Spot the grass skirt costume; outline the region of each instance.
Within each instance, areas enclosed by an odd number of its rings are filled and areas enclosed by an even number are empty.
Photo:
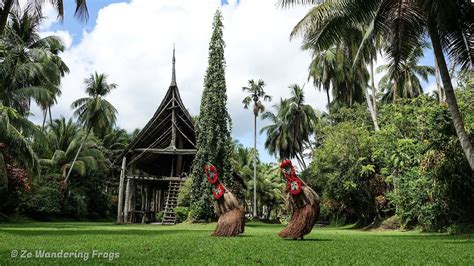
[[[216,229],[211,236],[237,236],[244,232],[245,221],[244,210],[240,205],[236,197],[219,182],[217,170],[213,165],[209,164],[205,166],[205,172],[210,183],[213,184],[213,195],[216,200],[214,207],[219,217]]]
[[[304,235],[309,234],[315,224],[320,212],[320,199],[316,192],[304,182],[297,177],[296,172],[290,160],[284,160],[280,166],[287,180],[287,186],[285,190],[286,198],[292,215],[288,224],[278,235],[283,238],[299,239],[298,238],[303,239]]]

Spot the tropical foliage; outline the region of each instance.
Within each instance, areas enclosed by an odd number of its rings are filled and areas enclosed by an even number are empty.
[[[474,152],[471,141],[474,136],[474,87],[472,35],[474,7],[469,1],[387,0],[281,0],[281,5],[311,4],[311,9],[294,28],[291,37],[302,36],[302,49],[309,51],[308,81],[327,98],[327,110],[316,110],[313,102],[308,101],[303,86],[295,84],[289,86],[289,97],[277,99],[270,111],[266,111],[263,102],[273,100],[266,94],[263,80],[249,80],[242,94],[244,108],[253,108],[255,136],[258,115],[264,120],[265,149],[277,160],[267,163],[261,151],[241,145],[231,137],[232,126],[227,104],[222,14],[219,9],[215,14],[199,115],[194,117],[197,149],[191,175],[181,187],[175,212],[179,221],[202,221],[215,219],[211,186],[203,174],[203,165],[211,162],[218,168],[220,181],[237,196],[250,216],[251,211],[260,219],[285,221],[289,218],[282,192],[285,182],[278,169],[278,162],[287,157],[298,162],[301,178],[315,189],[322,198],[320,220],[342,224],[353,223],[365,227],[372,227],[392,221],[404,228],[418,228],[435,231],[452,231],[474,220]],[[42,19],[40,10],[45,1],[31,1],[28,8],[20,11],[14,0],[0,0],[0,116],[0,218],[17,213],[36,218],[66,217],[81,218],[110,217],[116,210],[117,167],[111,163],[140,131],[130,133],[116,126],[117,110],[106,98],[118,86],[109,81],[107,75],[95,72],[84,80],[86,96],[72,102],[73,118],[54,119],[51,110],[61,95],[61,79],[70,71],[61,57],[65,48],[63,42],[56,36],[41,37],[38,30]],[[42,121],[37,125],[29,120],[32,103],[42,109]],[[83,17],[87,14],[86,1],[76,1],[76,14]],[[433,74],[438,82],[436,92],[430,92],[427,84]],[[63,1],[52,1],[62,18]],[[425,59],[434,52],[434,67]],[[384,64],[374,70],[377,59],[384,59]],[[382,78],[376,85],[376,71]]]
[[[353,33],[355,28],[368,28],[360,42],[355,62],[359,61],[377,38],[383,37],[384,42],[383,49],[387,60],[394,70],[393,82],[394,98],[399,94],[402,77],[399,70],[413,53],[417,49],[425,43],[424,35],[429,36],[443,84],[444,92],[459,141],[472,170],[474,170],[474,149],[464,126],[463,118],[460,113],[451,78],[444,55],[443,50],[447,51],[450,61],[462,69],[472,69],[474,49],[470,44],[473,22],[471,18],[474,11],[474,7],[468,0],[458,1],[452,0],[442,1],[414,0],[410,1],[372,0],[368,1],[358,0],[331,0],[322,2],[312,1],[282,0],[281,3],[285,6],[304,3],[317,3],[309,12],[295,27],[292,35],[301,34],[307,46],[320,50],[328,49],[336,42],[341,42]]]
[[[110,159],[117,155],[130,142],[130,135],[122,129],[114,128],[116,109],[103,98],[117,85],[107,83],[106,75],[96,73],[86,80],[86,91],[90,96],[76,101],[72,107],[76,107],[78,121],[63,118],[52,120],[51,108],[61,93],[61,78],[70,71],[60,57],[64,47],[62,41],[55,36],[41,38],[38,31],[41,20],[41,15],[29,6],[26,10],[14,9],[10,15],[0,42],[0,182],[1,198],[0,213],[9,213],[20,211],[29,216],[44,218],[53,216],[82,217],[108,217],[112,212],[112,196],[116,181],[113,177],[115,170],[110,163]],[[29,120],[30,107],[35,102],[43,112],[43,122],[41,126],[36,125]],[[69,169],[73,176],[66,192],[63,184]],[[50,118],[47,124],[47,113]]]
[[[274,106],[276,112],[265,112],[261,118],[270,120],[271,124],[262,128],[260,132],[266,132],[267,138],[264,148],[268,149],[269,153],[276,156],[280,159],[287,158],[296,158],[302,168],[306,167],[303,154],[306,144],[310,145],[309,140],[310,136],[313,132],[313,126],[317,119],[316,113],[312,106],[305,103],[305,97],[303,88],[296,84],[289,86],[291,97],[288,99],[281,99],[279,104]]]
[[[338,122],[321,124],[317,130],[319,136],[324,140],[314,154],[312,164],[303,175],[323,196],[323,213],[326,219],[340,222],[357,222],[362,225],[377,224],[383,219],[396,214],[403,226],[409,228],[419,225],[428,230],[445,230],[450,224],[466,222],[473,217],[472,200],[473,175],[457,141],[455,131],[450,119],[450,114],[446,106],[439,105],[436,99],[424,95],[413,99],[401,100],[397,103],[382,105],[380,111],[381,131],[371,131],[368,127],[368,115],[362,106],[350,111],[363,119],[356,120],[348,113],[339,113]],[[460,101],[460,110],[470,123],[466,125],[468,132],[473,132],[472,105],[467,104],[473,95],[471,90],[460,90],[458,94]],[[325,119],[334,119],[330,116]]]
[[[226,88],[224,51],[225,43],[223,39],[223,28],[221,11],[217,10],[214,16],[213,25],[213,30],[209,46],[209,51],[208,66],[204,80],[204,88],[201,100],[200,111],[199,117],[195,122],[197,145],[197,153],[193,162],[192,175],[193,180],[191,212],[194,220],[198,220],[209,219],[215,216],[212,211],[211,187],[207,179],[204,175],[203,171],[205,163],[211,163],[215,165],[219,171],[219,179],[225,186],[233,191],[239,196],[239,190],[234,185],[233,171],[231,163],[232,146],[231,131],[231,119],[227,111],[226,105],[227,101]]]

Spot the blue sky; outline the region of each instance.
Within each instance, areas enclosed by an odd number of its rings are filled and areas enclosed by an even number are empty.
[[[211,28],[211,20],[216,8],[219,4],[218,0],[139,0],[134,1],[88,0],[89,18],[88,22],[80,22],[73,17],[75,4],[73,0],[67,0],[65,6],[65,17],[62,23],[56,22],[44,30],[53,33],[57,32],[73,41],[62,56],[71,71],[62,81],[63,95],[53,109],[53,117],[65,116],[67,119],[72,113],[70,106],[73,100],[84,96],[82,81],[94,71],[107,73],[111,81],[120,85],[108,98],[118,109],[118,126],[130,131],[136,128],[142,128],[157,108],[168,87],[170,80],[171,51],[174,43],[176,44],[177,67],[177,79],[183,101],[193,115],[199,113],[199,102],[205,70],[207,66],[207,49]],[[275,6],[277,0],[221,0],[220,4],[224,17],[227,68],[226,73],[229,111],[233,121],[233,136],[246,146],[253,145],[252,134],[253,116],[251,111],[243,110],[241,102],[244,95],[241,90],[241,86],[246,86],[249,79],[265,79],[267,92],[274,97],[274,102],[267,104],[267,110],[278,100],[289,96],[288,85],[297,83],[305,86],[306,102],[323,111],[326,105],[326,96],[313,88],[311,84],[307,84],[307,68],[310,62],[310,55],[300,49],[300,40],[289,41],[289,33],[298,20],[308,11],[308,7],[298,7],[282,10]],[[258,138],[258,149],[264,162],[275,161],[264,149],[265,136],[261,134]],[[422,64],[433,65],[433,56],[431,51],[426,51]],[[424,84],[426,88],[435,84],[432,77],[429,85]],[[259,128],[267,122],[258,120]],[[35,117],[40,124],[40,112]],[[122,5],[110,5],[115,3],[129,3]],[[100,24],[95,23],[100,15]]]
[[[74,18],[75,4],[73,0],[67,0],[65,6],[64,14],[65,13],[63,22],[57,22],[53,24],[49,29],[53,31],[61,30],[70,32],[73,38],[73,45],[77,44],[80,40],[83,31],[91,31],[94,27],[96,23],[97,16],[100,9],[112,3],[125,2],[130,2],[128,1],[100,0],[87,1],[88,5],[89,15],[89,20],[86,22],[81,22]]]

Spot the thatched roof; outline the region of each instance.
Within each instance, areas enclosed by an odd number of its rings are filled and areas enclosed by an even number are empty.
[[[172,75],[171,83],[161,103],[151,119],[131,142],[127,147],[114,161],[115,164],[119,164],[124,156],[127,156],[127,165],[142,170],[151,174],[159,174],[163,175],[163,171],[158,170],[157,168],[168,168],[167,164],[175,164],[171,161],[176,156],[194,156],[196,151],[195,142],[195,134],[193,121],[191,116],[184,105],[181,98],[176,81],[175,58],[175,52],[173,48]]]

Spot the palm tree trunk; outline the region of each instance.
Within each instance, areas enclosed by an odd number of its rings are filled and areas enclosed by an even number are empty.
[[[349,103],[349,107],[353,108],[352,107],[353,98],[352,94],[353,88],[351,88],[350,91],[349,98],[350,96]]]
[[[379,131],[379,126],[377,122],[377,118],[374,110],[373,107],[376,104],[372,104],[371,101],[370,96],[368,90],[368,88],[366,88],[365,91],[366,102],[367,102],[369,113],[370,111],[371,116],[374,126],[375,131]]]
[[[428,24],[428,29],[436,59],[438,64],[447,102],[451,115],[452,119],[457,135],[459,141],[471,168],[474,172],[474,152],[472,144],[465,130],[464,125],[463,119],[460,113],[448,69],[444,56],[439,35],[437,29],[436,24],[431,20]]]
[[[327,102],[328,114],[330,114],[330,100],[329,89],[328,87],[326,91],[327,97]]]
[[[51,106],[48,107],[49,113],[50,124],[52,124],[52,119]]]
[[[256,168],[257,164],[256,157],[256,128],[257,118],[257,114],[255,114],[254,117],[254,157],[253,168],[254,166],[254,200],[253,217],[256,218],[257,216],[257,210],[256,191]]]
[[[5,0],[4,2],[3,9],[1,13],[0,22],[0,36],[3,36],[4,31],[6,26],[11,9],[14,0]]]
[[[397,96],[398,92],[397,82],[394,78],[392,81],[392,89],[393,103],[397,102],[396,101]]]
[[[83,147],[83,146],[87,139],[91,131],[92,127],[89,127],[87,131],[86,135],[81,143],[81,144],[78,150],[70,167],[67,175],[64,181],[64,182],[67,186],[67,182],[69,178],[75,163]]]
[[[372,97],[373,109],[376,116],[377,114],[376,98],[376,94],[377,90],[375,86],[375,79],[374,70],[373,61],[371,61],[370,64],[371,73]]]
[[[438,95],[439,101],[439,103],[443,102],[444,98],[442,90],[440,83],[439,74],[439,69],[438,64],[436,60],[436,58],[434,63],[435,69],[435,77],[437,88]]]
[[[44,112],[44,114],[42,126],[42,131],[44,134],[45,128],[45,124],[47,116],[47,109],[45,109]]]

